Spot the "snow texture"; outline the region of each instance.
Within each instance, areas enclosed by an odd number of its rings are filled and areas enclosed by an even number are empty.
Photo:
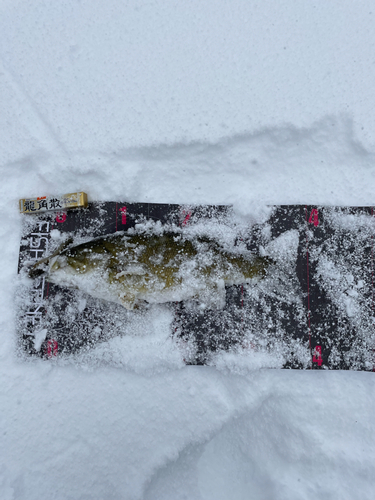
[[[225,500],[373,499],[375,482],[375,378],[371,372],[319,372],[264,369],[271,361],[265,357],[255,359],[249,352],[227,353],[207,367],[185,366],[169,335],[170,309],[154,306],[128,323],[128,335],[114,338],[70,360],[25,362],[16,356],[16,316],[17,262],[22,220],[18,210],[18,198],[86,191],[91,199],[189,204],[232,204],[238,217],[248,222],[268,219],[266,204],[374,205],[375,146],[373,100],[375,30],[373,2],[344,0],[313,4],[294,0],[276,2],[216,1],[166,2],[130,0],[91,1],[3,0],[0,9],[1,172],[0,353],[0,498],[4,500],[156,500]],[[329,246],[319,273],[323,282],[336,283],[326,291],[355,322],[362,304],[360,300],[361,283],[351,279],[343,261],[339,270],[331,264]],[[293,256],[293,234],[271,248],[287,263]],[[41,330],[34,342],[41,343],[46,332]],[[77,308],[84,308],[84,295]]]

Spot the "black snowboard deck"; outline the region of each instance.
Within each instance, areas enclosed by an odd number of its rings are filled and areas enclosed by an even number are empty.
[[[347,369],[375,371],[374,282],[374,207],[329,207],[298,205],[271,206],[269,219],[251,227],[251,235],[246,242],[248,249],[258,252],[262,249],[275,260],[275,265],[271,266],[265,279],[255,286],[241,285],[226,287],[226,306],[219,310],[203,310],[191,303],[173,303],[174,317],[171,332],[177,343],[188,343],[191,347],[187,363],[206,364],[215,352],[241,349],[280,354],[285,368],[311,369]],[[118,334],[120,325],[129,320],[129,315],[138,314],[113,303],[105,302],[47,282],[43,276],[20,288],[18,335],[20,349],[25,356],[48,358],[70,354],[104,341]],[[140,222],[151,220],[166,224],[174,223],[180,227],[207,219],[215,219],[230,214],[231,206],[185,206],[166,204],[140,203],[95,202],[82,209],[23,216],[24,227],[20,248],[19,273],[25,264],[48,255],[54,230],[74,235],[98,237],[130,229]]]

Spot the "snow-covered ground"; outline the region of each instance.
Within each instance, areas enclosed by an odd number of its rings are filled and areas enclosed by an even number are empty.
[[[246,355],[234,356],[213,367],[185,367],[169,336],[168,315],[157,310],[125,337],[113,339],[107,346],[99,346],[92,355],[68,363],[40,361],[25,363],[15,355],[15,289],[21,218],[18,212],[18,198],[85,190],[92,200],[118,200],[183,203],[229,203],[250,220],[266,203],[374,204],[375,147],[374,87],[375,75],[375,9],[372,1],[339,0],[313,3],[294,0],[251,2],[243,0],[142,1],[2,0],[0,8],[0,166],[1,178],[0,423],[0,499],[5,500],[178,500],[297,500],[319,498],[336,500],[373,499],[375,488],[375,379],[373,373],[288,371],[261,369]]]

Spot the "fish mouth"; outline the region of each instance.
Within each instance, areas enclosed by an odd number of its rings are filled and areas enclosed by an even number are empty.
[[[47,274],[48,270],[48,268],[42,269],[44,268],[36,267],[36,269],[33,265],[28,271],[28,276],[33,279],[35,279]]]
[[[73,237],[69,237],[66,241],[61,244],[52,254],[39,260],[35,263],[30,266],[27,270],[28,276],[33,279],[40,277],[44,275],[47,275],[49,271],[51,266],[51,262],[56,259],[59,255],[63,253],[73,246]]]

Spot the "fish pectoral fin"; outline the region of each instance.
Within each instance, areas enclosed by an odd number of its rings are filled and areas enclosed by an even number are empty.
[[[125,294],[121,294],[119,298],[121,303],[126,309],[130,310],[134,310],[134,309],[136,306],[136,297],[133,295],[127,294],[123,293]]]
[[[127,276],[142,276],[146,275],[146,270],[144,266],[140,265],[132,265],[134,266],[129,266],[125,269],[122,271],[117,273],[114,277],[115,280],[122,281],[121,278],[123,278]]]

